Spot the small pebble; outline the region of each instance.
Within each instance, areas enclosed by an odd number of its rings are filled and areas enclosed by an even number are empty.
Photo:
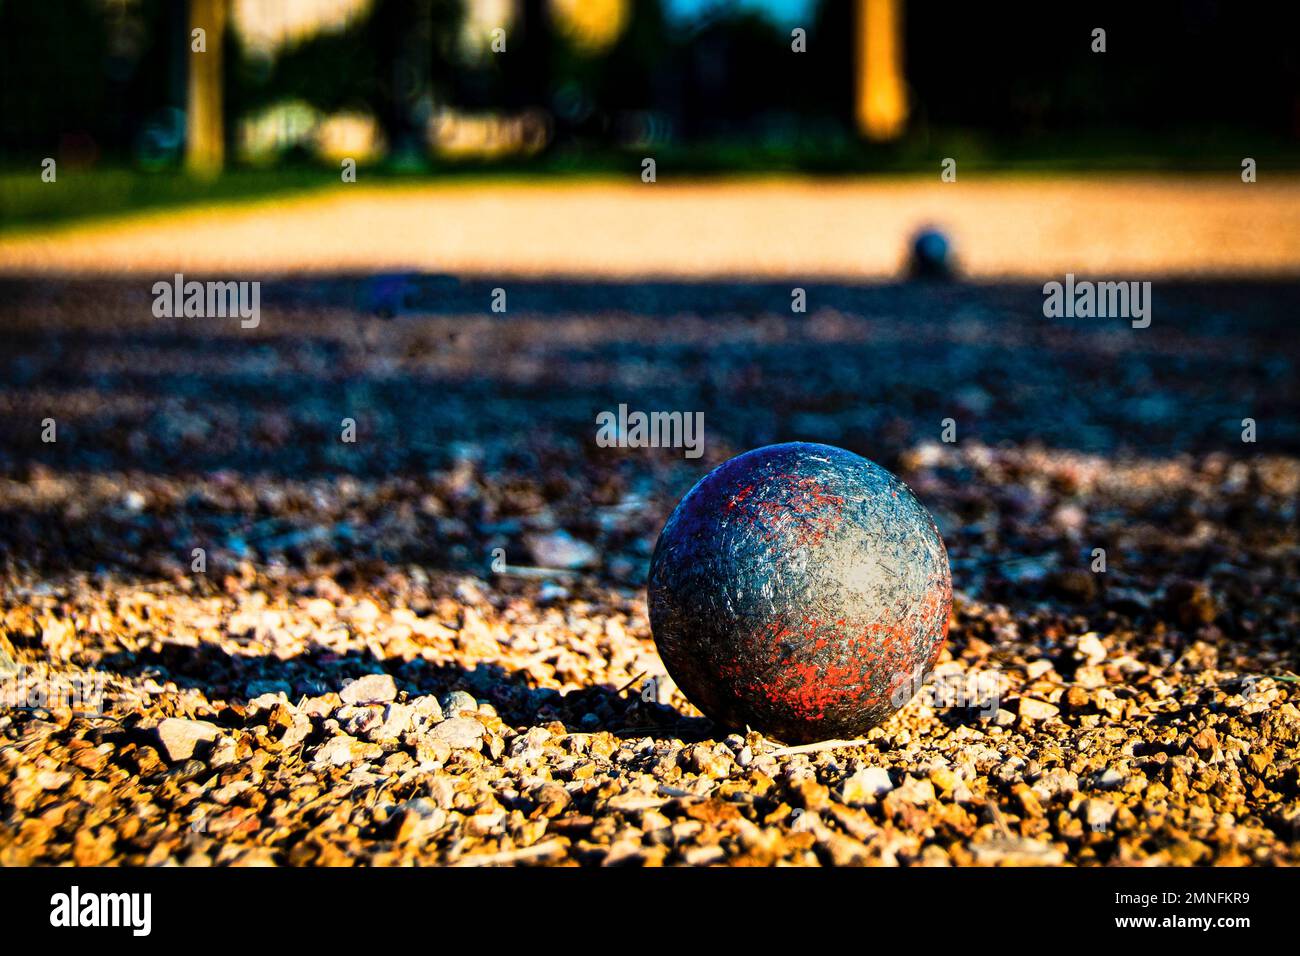
[[[397,695],[397,687],[391,675],[385,674],[369,674],[347,684],[340,692],[340,697],[345,704],[357,704],[382,703],[394,700]]]

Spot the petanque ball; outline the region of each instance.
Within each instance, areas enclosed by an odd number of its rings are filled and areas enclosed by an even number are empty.
[[[956,268],[948,237],[939,229],[924,229],[913,238],[908,270],[912,278],[926,280],[943,280],[952,279],[956,273]]]
[[[726,461],[701,479],[676,506],[659,537],[651,562],[648,591],[650,621],[656,645],[671,677],[691,702],[716,722],[732,728],[750,727],[778,740],[797,743],[858,736],[911,700],[937,659],[947,634],[952,582],[945,548],[932,516],[897,477],[867,459],[837,447],[805,442],[761,447]]]

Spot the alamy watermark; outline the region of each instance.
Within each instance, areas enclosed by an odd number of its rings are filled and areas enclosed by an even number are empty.
[[[50,898],[51,911],[49,919],[50,925],[57,928],[110,928],[114,927],[129,928],[135,937],[145,937],[151,934],[152,895],[146,892],[123,893],[83,892],[74,884],[67,893],[56,893]]]
[[[0,707],[18,710],[41,711],[54,711],[67,710],[87,716],[103,716],[106,699],[106,679],[103,673],[75,671],[58,672],[43,668],[35,669],[21,664],[14,673],[0,682]]]
[[[153,315],[158,318],[214,318],[239,317],[241,327],[247,329],[256,328],[260,323],[260,281],[185,281],[183,273],[175,273],[173,281],[160,280],[151,287],[154,297]]]
[[[923,668],[916,668],[902,684],[895,688],[891,694],[891,703],[900,708],[917,696],[924,704],[936,709],[943,708],[973,709],[986,719],[995,716],[1002,701],[1003,685],[1000,673],[994,670],[950,671],[925,673]]]
[[[1046,318],[1129,318],[1134,329],[1148,328],[1151,323],[1151,281],[1108,281],[1076,280],[1074,273],[1067,273],[1064,283],[1053,280],[1043,284],[1044,302],[1043,313]]]
[[[703,453],[704,433],[704,412],[656,412],[628,411],[627,404],[619,404],[617,412],[603,411],[596,415],[597,432],[596,442],[599,447],[656,448],[684,448],[684,457],[690,459],[700,458]]]

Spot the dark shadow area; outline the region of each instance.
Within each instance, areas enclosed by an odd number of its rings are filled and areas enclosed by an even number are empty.
[[[959,447],[973,442],[1155,460],[1220,453],[1238,459],[1300,450],[1299,346],[1291,328],[1300,306],[1300,282],[1160,282],[1153,288],[1150,327],[1134,329],[1126,318],[1046,318],[1038,284],[806,284],[807,313],[791,312],[791,283],[511,281],[506,314],[490,312],[493,283],[402,273],[267,282],[258,327],[243,330],[235,318],[155,319],[148,281],[0,281],[0,475],[12,483],[0,502],[0,546],[7,561],[50,573],[72,569],[142,578],[187,576],[192,548],[204,547],[216,568],[228,570],[242,560],[342,568],[352,574],[404,564],[482,574],[493,547],[509,548],[512,562],[531,560],[522,541],[529,532],[556,526],[600,546],[602,572],[617,584],[640,587],[658,528],[676,500],[710,466],[745,449],[783,440],[823,441],[851,449],[898,471],[909,448],[941,441],[949,421]],[[620,409],[703,414],[704,438],[698,459],[682,448],[599,447],[596,416]],[[983,514],[1024,510],[1023,491],[986,491],[945,501],[958,571],[964,534],[977,543]],[[1027,527],[1015,555],[1053,552],[1063,568],[1082,561],[1072,541]],[[1199,518],[1173,497],[1144,514],[1153,524],[1193,527]],[[1236,505],[1218,518],[1247,533],[1264,518]],[[1255,420],[1256,442],[1243,442],[1243,419]]]
[[[258,328],[242,330],[236,318],[152,319],[146,283],[7,282],[0,286],[6,321],[0,333],[0,471],[18,477],[29,467],[173,474],[222,471],[295,477],[414,475],[444,465],[468,444],[493,464],[553,453],[578,463],[595,450],[595,415],[618,408],[703,412],[709,447],[743,448],[790,439],[827,440],[886,463],[917,442],[939,439],[944,418],[955,421],[959,441],[1027,443],[1106,454],[1290,453],[1300,448],[1295,339],[1288,326],[1300,305],[1296,282],[1157,283],[1149,328],[1133,328],[1125,318],[1045,318],[1041,286],[940,284],[806,286],[808,313],[791,313],[791,284],[510,282],[508,313],[491,313],[492,284],[426,276],[291,280],[265,285]],[[41,421],[49,415],[59,422],[58,442],[42,442]],[[1243,446],[1241,419],[1258,422],[1257,445]],[[339,439],[343,418],[356,421],[356,443]]]
[[[619,737],[707,738],[718,729],[706,718],[684,716],[670,707],[643,700],[638,690],[592,685],[563,695],[556,690],[531,686],[524,674],[484,661],[469,669],[452,663],[435,663],[422,659],[381,661],[354,650],[341,655],[318,649],[286,659],[265,655],[242,656],[228,653],[212,643],[193,646],[165,643],[158,648],[111,654],[98,661],[97,666],[125,677],[175,682],[178,687],[200,689],[209,700],[242,702],[279,684],[292,701],[337,690],[350,680],[368,673],[388,673],[410,698],[427,695],[442,696],[454,690],[469,691],[478,701],[492,704],[501,718],[512,726],[535,726],[559,720],[568,732],[607,731]]]

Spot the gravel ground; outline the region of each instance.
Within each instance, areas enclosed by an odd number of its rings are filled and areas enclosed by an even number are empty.
[[[1158,285],[1151,329],[1110,320],[1046,321],[1039,286],[810,286],[808,316],[788,315],[788,285],[510,283],[510,316],[484,314],[490,287],[424,275],[268,285],[258,329],[219,319],[154,320],[147,283],[8,281],[0,290],[0,864],[901,864],[1290,864],[1300,861],[1297,520],[1300,462],[1294,284]],[[707,722],[666,679],[647,625],[643,576],[660,526],[679,496],[710,466],[754,445],[794,438],[843,444],[897,471],[937,517],[954,563],[951,635],[931,687],[862,741],[807,751]],[[634,409],[704,412],[706,453],[596,447],[595,414],[624,402]],[[339,441],[342,418],[357,420],[357,442]],[[1242,418],[1257,420],[1258,442],[1241,442]],[[939,442],[942,418],[955,420],[958,442]],[[44,418],[56,419],[57,442],[40,441]],[[1092,571],[1094,548],[1106,549],[1106,572]]]

